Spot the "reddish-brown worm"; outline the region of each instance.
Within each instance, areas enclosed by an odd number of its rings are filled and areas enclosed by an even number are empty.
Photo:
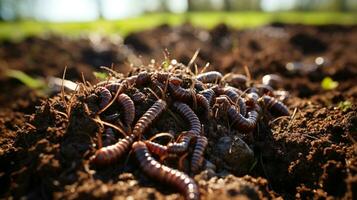
[[[146,130],[150,127],[153,122],[167,107],[167,103],[163,100],[159,99],[151,106],[137,122],[134,127],[133,132],[134,135],[139,136],[143,134],[145,130]]]
[[[145,100],[146,99],[146,95],[143,93],[139,91],[136,91],[135,93],[130,96],[132,96],[132,100],[135,102],[141,102]]]
[[[145,141],[144,141],[147,147],[151,153],[160,157],[162,157],[166,156],[168,152],[167,147],[167,146],[162,145],[155,142],[154,142],[147,140]]]
[[[194,112],[187,104],[180,102],[174,102],[173,105],[174,108],[188,121],[190,126],[190,130],[186,132],[188,132],[192,133],[196,135],[200,135],[201,131],[201,124],[197,116]]]
[[[246,115],[246,109],[247,111],[246,105],[243,99],[237,92],[233,87],[227,87],[221,88],[217,87],[213,87],[213,89],[217,94],[221,95],[223,94],[229,97],[234,104],[238,104],[240,113],[244,116]]]
[[[112,128],[107,128],[102,135],[103,140],[102,140],[103,142],[103,146],[105,147],[113,144],[118,140],[115,138],[115,134]]]
[[[260,95],[262,96],[263,95],[267,95],[271,96],[274,95],[274,90],[271,86],[262,84],[256,84],[255,86],[258,90]]]
[[[290,116],[288,108],[284,104],[273,97],[272,97],[265,95],[262,97],[261,97],[264,103],[265,108],[272,114],[275,116]]]
[[[112,98],[112,96],[110,92],[107,88],[103,87],[98,87],[97,86],[96,91],[99,95],[100,99],[100,104],[99,102],[100,109],[101,109],[108,105],[110,102]]]
[[[144,71],[145,72],[141,72],[137,75],[137,79],[135,81],[135,85],[138,86],[142,86],[148,84],[151,80],[151,73],[146,72]]]
[[[259,115],[259,113],[254,109],[248,112],[247,116],[249,116],[247,118],[240,114],[235,107],[235,106],[232,105],[228,110],[228,115],[232,122],[234,127],[238,130],[240,131],[249,132],[255,129]]]
[[[215,95],[215,93],[212,89],[208,88],[210,89],[206,89],[200,92],[200,94],[201,94],[206,98],[209,103],[209,105],[212,105],[213,103],[213,99]]]
[[[201,82],[204,83],[219,83],[221,81],[222,77],[223,77],[221,73],[216,71],[211,71],[209,72],[202,73],[198,75],[197,75],[196,79]]]
[[[113,93],[117,92],[117,91],[120,87],[122,84],[121,83],[113,82],[114,83],[110,83],[104,87],[106,88],[111,92],[115,92]]]
[[[204,114],[207,118],[209,116],[210,112],[210,105],[208,100],[201,94],[196,94],[196,97],[197,105],[203,108],[204,112]]]
[[[204,152],[207,146],[208,142],[207,138],[204,136],[199,136],[198,138],[197,136],[196,142],[192,156],[191,161],[191,173],[197,173],[202,166],[204,159]]]
[[[91,157],[90,162],[96,165],[107,165],[112,164],[118,161],[130,148],[136,137],[135,135],[131,134],[120,140],[116,143],[112,145],[104,147],[96,151],[95,155]]]
[[[194,180],[184,173],[161,164],[152,157],[147,147],[144,142],[138,141],[133,144],[133,150],[140,166],[144,173],[150,177],[157,180],[162,183],[171,185],[179,190],[184,196],[186,200],[199,200],[199,192],[198,187]]]
[[[170,75],[170,73],[164,72],[159,72],[158,74],[157,72],[153,78],[162,83],[164,83],[169,79]]]
[[[180,136],[177,141],[173,143],[169,143],[167,146],[167,151],[170,153],[176,154],[180,154],[186,152],[188,149],[190,143],[193,138],[195,138],[195,135],[189,132],[183,132]]]
[[[124,117],[124,121],[127,127],[131,127],[132,124],[134,120],[135,116],[135,108],[134,103],[129,96],[123,93],[124,94],[120,94],[117,98],[117,100],[119,104],[123,110]]]
[[[241,74],[234,74],[230,77],[229,81],[227,81],[229,84],[230,85],[237,88],[245,88],[248,86],[246,85],[248,80],[246,76]]]
[[[183,88],[179,85],[172,83],[174,82],[170,80],[169,87],[170,91],[173,96],[179,100],[184,101],[192,101],[195,94],[195,91],[189,88]]]

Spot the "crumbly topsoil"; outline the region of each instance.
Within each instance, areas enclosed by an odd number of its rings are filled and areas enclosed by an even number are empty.
[[[266,127],[253,148],[255,155],[255,163],[248,172],[243,173],[222,170],[215,174],[205,171],[195,177],[203,198],[213,199],[218,196],[223,199],[240,198],[260,199],[281,197],[288,199],[324,198],[328,197],[350,199],[356,198],[357,184],[357,159],[356,155],[357,125],[357,88],[356,84],[357,70],[357,26],[308,26],[276,24],[249,30],[239,31],[220,25],[209,31],[186,25],[173,28],[162,26],[155,29],[129,35],[123,42],[128,46],[123,46],[120,40],[98,39],[84,39],[76,40],[51,36],[47,38],[30,38],[18,43],[7,41],[0,42],[0,80],[1,85],[0,106],[0,197],[27,198],[32,199],[117,198],[122,199],[128,196],[138,199],[172,199],[183,198],[172,189],[156,183],[145,177],[135,165],[125,165],[126,162],[135,163],[130,157],[115,165],[99,169],[89,167],[88,160],[94,151],[93,141],[88,136],[96,133],[97,125],[89,118],[81,104],[74,104],[71,117],[67,119],[60,111],[64,112],[63,100],[58,95],[49,99],[21,85],[18,81],[6,78],[3,73],[6,68],[20,69],[31,75],[52,75],[60,77],[65,65],[69,66],[68,79],[81,80],[80,72],[84,72],[86,78],[93,83],[95,79],[90,72],[97,66],[115,64],[117,71],[126,72],[130,69],[128,62],[136,64],[147,63],[153,58],[159,61],[163,59],[162,49],[168,48],[172,57],[187,64],[196,50],[200,48],[200,53],[196,61],[200,68],[210,61],[211,69],[227,72],[244,73],[244,65],[248,65],[253,78],[260,79],[264,74],[273,73],[280,74],[284,79],[283,88],[291,93],[286,103],[292,113],[296,108],[296,115],[292,120],[280,119]],[[322,78],[329,76],[340,83],[336,89],[329,91],[323,90],[320,85]],[[314,63],[317,57],[323,58],[323,63]],[[341,106],[344,102],[350,102],[352,106]],[[215,150],[209,147],[208,153]]]

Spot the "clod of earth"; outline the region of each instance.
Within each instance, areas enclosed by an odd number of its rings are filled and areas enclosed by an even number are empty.
[[[217,154],[222,154],[227,170],[246,172],[251,166],[254,161],[254,154],[247,143],[254,143],[254,139],[259,133],[258,125],[268,123],[276,117],[289,116],[289,110],[279,99],[286,99],[278,95],[287,93],[277,93],[273,88],[279,87],[280,78],[276,75],[268,75],[264,77],[262,85],[242,75],[224,76],[219,72],[215,71],[196,74],[191,71],[189,67],[175,61],[168,66],[157,66],[153,64],[147,67],[135,70],[127,78],[117,78],[113,77],[92,87],[83,86],[80,90],[85,93],[84,98],[77,98],[83,101],[92,117],[102,128],[93,139],[97,139],[98,149],[89,161],[99,170],[108,165],[113,165],[133,152],[142,171],[152,179],[172,186],[182,193],[186,199],[200,199],[200,194],[197,184],[189,175],[194,175],[208,167],[214,162],[211,155],[205,155],[206,148],[216,149]],[[217,135],[216,131],[211,130],[218,127],[227,131],[226,135]],[[216,145],[217,137],[220,142]],[[246,142],[240,138],[244,137]]]

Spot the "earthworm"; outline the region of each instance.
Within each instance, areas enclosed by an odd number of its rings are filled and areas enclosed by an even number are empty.
[[[117,98],[117,100],[119,104],[122,108],[124,112],[124,118],[125,124],[129,127],[131,126],[134,120],[135,116],[135,108],[134,103],[129,96],[123,93],[124,94],[120,94]]]
[[[196,79],[199,81],[201,81],[203,83],[219,83],[221,81],[222,77],[223,77],[221,73],[216,71],[209,71],[211,72],[207,72],[197,75]]]
[[[161,157],[165,156],[168,152],[167,150],[167,146],[162,145],[155,142],[154,142],[147,140],[145,141],[144,141],[147,147],[151,153],[160,157]]]
[[[107,146],[111,145],[117,141],[117,138],[116,140],[114,132],[111,128],[107,128],[102,135],[103,139],[103,145],[104,147]]]
[[[199,192],[198,187],[193,179],[184,173],[161,164],[152,157],[147,147],[144,142],[138,141],[133,144],[133,150],[141,168],[144,172],[148,176],[157,180],[162,183],[171,185],[176,188],[184,195],[185,199],[190,200],[199,200]]]
[[[258,93],[259,93],[259,90],[257,88],[253,87],[251,87],[247,92],[246,98],[247,96],[246,105],[247,105],[251,107],[253,107],[257,104],[258,100],[260,97]]]
[[[217,114],[218,116],[218,111],[223,111],[223,114],[226,115],[226,113],[232,104],[228,97],[225,95],[221,95],[215,98],[215,104],[213,106],[214,113],[214,117],[216,118],[218,117]]]
[[[208,141],[206,137],[204,136],[199,136],[196,141],[196,142],[192,156],[191,163],[191,172],[196,174],[201,167],[203,163],[204,159],[203,155],[208,143]]]
[[[99,103],[100,109],[101,109],[108,105],[110,102],[112,98],[112,96],[110,92],[107,88],[103,87],[97,87],[95,91],[99,93],[100,101],[100,105]]]
[[[122,84],[123,91],[125,91],[135,84],[136,84],[136,83],[138,76],[136,75],[128,77],[127,78],[123,80],[121,84]]]
[[[263,103],[264,101],[264,106],[267,108],[270,113],[276,116],[289,116],[289,111],[287,107],[284,104],[273,97],[272,97],[265,95],[262,97]]]
[[[135,102],[141,102],[145,100],[146,96],[145,94],[139,91],[136,91],[135,93],[130,96],[132,96],[132,100]]]
[[[227,96],[232,100],[234,104],[238,104],[240,113],[244,116],[246,115],[246,105],[242,97],[238,94],[236,90],[233,89],[233,87],[223,87],[225,88],[218,89],[217,92],[219,94],[223,94]]]
[[[245,75],[239,74],[233,74],[227,82],[230,85],[237,88],[245,88],[247,83],[248,79]]]
[[[205,116],[209,117],[208,116],[210,113],[210,106],[209,102],[204,96],[200,94],[196,94],[196,98],[197,104],[203,108]]]
[[[151,80],[151,74],[145,71],[146,72],[140,72],[137,76],[136,81],[135,79],[135,83],[137,86],[141,86],[146,84],[150,82]]]
[[[158,116],[166,109],[167,105],[167,103],[163,100],[159,99],[145,112],[143,116],[139,119],[134,127],[133,132],[134,135],[138,136],[144,133],[145,130],[149,128],[149,127]]]
[[[170,78],[169,86],[172,95],[179,100],[184,101],[190,101],[192,100],[194,95],[195,95],[195,92],[189,88],[187,89],[181,87],[180,85],[182,81],[182,80],[179,79],[175,77],[174,78]]]
[[[282,78],[279,75],[275,74],[268,74],[262,77],[262,84],[271,86],[271,87],[276,89],[276,88],[280,86],[282,82]]]
[[[178,142],[170,143],[167,146],[167,150],[169,153],[180,154],[187,151],[190,143],[193,138],[196,136],[189,132],[186,132],[182,133],[177,141]]]
[[[211,89],[206,89],[200,92],[200,94],[204,96],[207,100],[209,103],[209,105],[212,105],[213,101],[213,97],[215,96],[215,92]]]
[[[201,124],[197,116],[194,112],[187,104],[179,102],[174,102],[173,105],[176,110],[188,121],[190,126],[190,130],[186,132],[188,132],[192,133],[196,135],[200,135],[201,131]]]
[[[199,91],[201,91],[205,89],[205,84],[200,81],[196,80],[194,84],[195,89]]]
[[[156,73],[154,78],[160,82],[162,83],[166,82],[169,78],[170,77],[170,73],[164,72],[160,72]]]
[[[274,90],[271,86],[262,84],[258,84],[254,86],[258,89],[260,95],[264,95],[265,94],[271,96],[272,94],[273,96]]]
[[[257,111],[254,109],[247,113],[248,117],[246,118],[238,112],[235,106],[231,106],[228,110],[228,115],[232,121],[233,124],[236,129],[240,131],[245,131],[249,132],[253,130],[256,126],[259,115]]]
[[[117,82],[112,82],[114,83],[110,83],[104,87],[106,88],[111,92],[112,92],[116,93],[118,89],[119,89],[122,84]]]
[[[155,79],[153,79],[152,81],[151,79],[152,85],[151,87],[155,93],[163,93],[164,89],[165,89],[165,85],[157,80]]]
[[[107,165],[112,164],[118,161],[129,149],[134,141],[136,136],[132,134],[131,134],[120,140],[116,143],[112,145],[104,147],[96,151],[95,155],[91,157],[90,161],[95,164],[98,165]]]

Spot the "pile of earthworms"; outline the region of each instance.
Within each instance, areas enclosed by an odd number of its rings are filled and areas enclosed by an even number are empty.
[[[172,60],[171,64],[139,68],[127,77],[117,78],[111,78],[94,86],[87,98],[93,100],[98,108],[92,108],[96,114],[95,119],[105,127],[98,135],[98,149],[89,161],[93,164],[100,167],[114,164],[128,156],[130,151],[134,155],[141,169],[148,177],[165,184],[171,185],[182,193],[186,199],[199,199],[200,194],[197,185],[191,176],[201,171],[205,161],[204,154],[210,138],[205,134],[202,121],[208,122],[212,120],[228,120],[234,129],[245,134],[253,134],[262,117],[267,115],[271,118],[289,115],[289,109],[280,101],[286,98],[286,93],[276,89],[281,82],[281,77],[272,74],[265,75],[259,84],[240,74],[230,74],[223,76],[220,72],[212,71],[196,74],[191,71],[187,66]],[[152,133],[151,128],[160,118],[164,112],[168,112],[172,115],[178,115],[183,119],[186,130],[176,133],[169,132],[165,133]],[[177,166],[167,165],[165,160],[169,158],[177,158]],[[140,114],[136,109],[143,104],[148,104],[150,107]],[[168,137],[172,139],[166,143],[155,142],[160,137]],[[189,159],[189,167],[182,167],[181,158]],[[222,118],[223,114],[227,118]]]

